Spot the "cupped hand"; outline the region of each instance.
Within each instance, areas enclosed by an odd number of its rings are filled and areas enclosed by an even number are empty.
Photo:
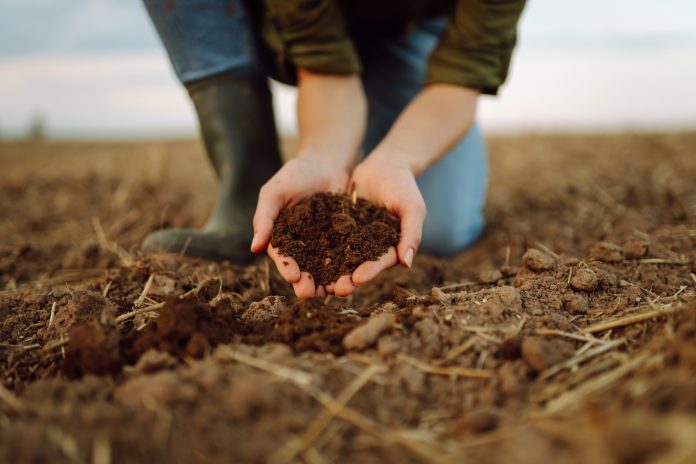
[[[291,205],[317,192],[328,191],[334,192],[345,191],[350,177],[346,171],[330,161],[311,157],[298,157],[289,161],[261,188],[255,214],[253,220],[254,235],[251,246],[251,251],[257,253],[267,249],[269,255],[275,263],[282,277],[293,285],[296,295],[301,299],[326,295],[325,289],[321,286],[316,285],[309,273],[301,271],[296,261],[292,257],[282,255],[270,244],[274,222],[283,206]]]
[[[303,299],[332,294],[343,297],[350,295],[358,286],[366,283],[388,268],[400,263],[405,267],[410,268],[421,240],[422,227],[426,211],[424,202],[410,168],[404,164],[383,159],[373,155],[354,169],[350,183],[347,174],[320,160],[298,158],[290,161],[261,189],[254,221],[254,238],[252,244],[252,252],[259,252],[266,249],[282,277],[291,284],[298,298]],[[390,212],[400,218],[401,228],[401,237],[397,247],[390,247],[386,253],[376,260],[363,263],[351,274],[342,276],[336,281],[323,286],[316,283],[311,274],[300,270],[299,266],[293,258],[282,255],[270,243],[273,224],[281,208],[294,203],[318,191],[344,191],[349,184],[357,191],[358,195],[376,203],[386,206]]]
[[[363,263],[350,275],[341,276],[336,282],[326,285],[325,290],[329,293],[339,296],[346,296],[352,293],[357,287],[373,279],[383,271],[399,262],[406,268],[410,268],[422,238],[422,228],[426,213],[425,203],[416,182],[415,177],[407,164],[391,160],[378,153],[374,153],[354,169],[351,182],[358,195],[385,207],[400,219],[401,231],[400,240],[396,247],[390,247],[388,251],[377,260]]]

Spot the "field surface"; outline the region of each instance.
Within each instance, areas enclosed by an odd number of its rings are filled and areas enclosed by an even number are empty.
[[[349,298],[297,302],[264,256],[248,267],[143,254],[137,246],[146,234],[161,227],[201,225],[211,205],[216,185],[198,142],[88,143],[0,143],[0,462],[156,462],[160,463],[267,462],[685,463],[696,463],[696,133],[664,135],[554,136],[533,135],[490,139],[491,172],[486,233],[470,250],[447,260],[418,255],[413,270],[393,269]]]

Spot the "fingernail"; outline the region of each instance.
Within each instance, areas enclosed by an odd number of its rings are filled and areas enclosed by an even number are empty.
[[[404,256],[404,260],[406,263],[408,268],[411,268],[414,256],[414,252],[413,248],[409,248],[406,252]]]
[[[254,251],[260,239],[258,233],[255,233],[252,239],[251,246],[251,250]]]

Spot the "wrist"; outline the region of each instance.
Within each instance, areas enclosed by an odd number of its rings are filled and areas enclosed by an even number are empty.
[[[339,149],[339,147],[321,146],[301,146],[296,157],[302,160],[324,165],[326,169],[333,170],[338,170],[349,173],[357,162],[358,155],[348,153]]]
[[[383,143],[379,146],[366,158],[366,162],[371,163],[376,163],[398,169],[407,170],[415,177],[421,174],[427,167],[423,162],[422,158],[410,150],[395,145]]]

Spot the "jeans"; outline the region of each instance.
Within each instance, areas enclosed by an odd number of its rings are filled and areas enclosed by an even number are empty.
[[[243,0],[211,0],[192,2],[174,2],[170,0],[143,0],[167,51],[179,80],[185,85],[196,80],[223,73],[231,73],[243,76],[267,76],[269,72],[260,52],[262,46],[256,38],[253,22]],[[475,124],[462,140],[441,160],[433,165],[416,179],[426,204],[427,214],[424,224],[421,250],[435,255],[446,256],[457,253],[473,242],[484,228],[483,207],[485,202],[487,178],[487,158],[485,145],[479,127]],[[368,125],[363,147],[364,153],[369,153],[386,134],[402,110],[420,91],[425,77],[428,56],[435,46],[444,27],[443,20],[420,21],[406,33],[382,33],[376,30],[355,29],[352,36],[363,65],[362,79],[368,102]]]

